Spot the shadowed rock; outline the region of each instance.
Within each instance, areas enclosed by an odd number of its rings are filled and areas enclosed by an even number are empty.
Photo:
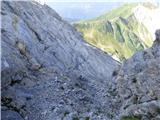
[[[117,91],[118,91],[121,98],[122,104],[120,112],[120,117],[123,118],[134,118],[137,120],[156,120],[160,119],[160,83],[159,85],[160,79],[160,50],[159,37],[160,33],[159,32],[160,30],[156,30],[156,39],[152,48],[136,53],[133,57],[124,62],[117,78]]]

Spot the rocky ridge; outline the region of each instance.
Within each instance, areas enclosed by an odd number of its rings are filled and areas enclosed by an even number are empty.
[[[159,85],[160,79],[160,30],[156,30],[156,39],[152,47],[146,50],[138,52],[134,56],[123,63],[121,68],[117,77],[117,89],[122,102],[122,105],[120,111],[120,116],[124,118],[134,118],[137,120],[159,120],[160,118],[160,83]]]

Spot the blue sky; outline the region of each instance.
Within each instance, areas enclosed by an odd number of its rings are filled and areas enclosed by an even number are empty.
[[[93,18],[100,15],[105,13],[110,10],[116,8],[124,3],[111,2],[113,3],[110,2],[106,3],[107,2],[102,3],[104,2],[95,3],[97,2],[78,2],[80,3],[71,2],[53,3],[53,2],[48,5],[50,6],[58,12],[61,16],[65,18],[80,19],[88,19]]]
[[[39,1],[52,2],[149,2],[147,1],[151,2],[149,1],[153,2],[155,1],[159,2],[159,0],[41,0]]]
[[[45,3],[51,7],[59,13],[63,18],[76,19],[78,20],[89,19],[96,17],[105,13],[126,3],[135,2],[140,2],[155,1],[153,0],[120,0],[46,0]],[[160,2],[160,0],[155,0],[156,2]]]

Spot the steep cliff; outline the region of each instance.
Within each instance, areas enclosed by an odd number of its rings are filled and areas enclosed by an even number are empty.
[[[23,119],[30,120],[76,120],[82,118],[87,120],[90,119],[107,119],[110,114],[106,112],[108,108],[112,108],[111,100],[107,97],[108,84],[112,82],[112,76],[115,70],[119,69],[119,63],[114,60],[108,55],[100,50],[87,44],[76,30],[76,29],[66,22],[53,10],[46,5],[41,5],[35,2],[22,2],[1,2],[2,7],[1,11],[2,19],[2,26],[1,30],[2,38],[2,67],[1,71],[2,77],[2,120],[19,120]]]

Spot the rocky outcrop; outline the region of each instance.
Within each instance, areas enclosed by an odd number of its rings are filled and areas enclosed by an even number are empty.
[[[2,40],[2,67],[1,71],[2,77],[2,119],[5,120],[55,120],[76,120],[81,119],[90,120],[88,119],[97,120],[105,120],[117,113],[115,111],[118,106],[112,107],[114,105],[112,101],[108,96],[109,85],[114,83],[112,79],[119,67],[119,63],[114,60],[108,55],[100,50],[84,42],[81,36],[76,30],[76,29],[66,22],[53,10],[46,5],[41,5],[35,2],[9,2],[1,2],[2,10],[1,8],[2,22],[1,34]]]
[[[117,87],[122,103],[121,109],[120,112],[120,117],[124,120],[134,119],[139,120],[159,120],[160,118],[160,83],[159,85],[160,79],[160,30],[156,30],[156,39],[152,48],[137,53],[131,58],[125,62],[123,64],[119,73],[117,80],[118,87]]]

